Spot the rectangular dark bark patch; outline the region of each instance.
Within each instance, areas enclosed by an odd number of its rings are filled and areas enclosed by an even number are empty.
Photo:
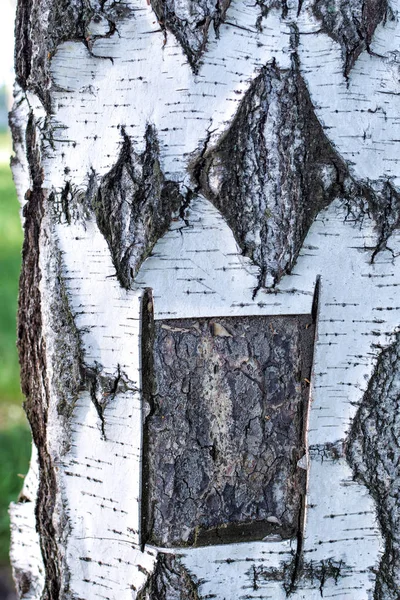
[[[294,537],[298,531],[302,501],[305,490],[305,473],[296,464],[304,453],[304,418],[309,389],[308,384],[311,369],[314,332],[311,315],[283,317],[240,317],[155,321],[151,336],[149,324],[145,325],[143,350],[144,380],[144,400],[147,414],[144,425],[143,506],[142,534],[145,542],[160,546],[201,545],[261,539],[267,534],[278,533],[283,537]]]

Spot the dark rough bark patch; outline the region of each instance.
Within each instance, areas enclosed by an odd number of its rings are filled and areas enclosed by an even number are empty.
[[[220,24],[224,21],[226,12],[231,0],[189,0],[184,4],[175,0],[150,0],[152,7],[156,14],[160,24],[164,28],[166,27],[172,31],[180,43],[184,51],[193,70],[197,72],[200,64],[201,58],[206,46],[209,28],[213,26],[217,36]]]
[[[314,12],[317,18],[321,20],[324,28],[331,37],[341,45],[344,63],[344,76],[348,76],[355,62],[363,50],[368,49],[376,28],[386,17],[388,6],[387,0],[317,0],[314,4]]]
[[[31,70],[32,52],[32,40],[30,34],[30,21],[32,10],[34,0],[18,0],[15,25],[15,35],[16,39],[15,54],[15,62],[16,78],[19,84],[24,87],[30,75]]]
[[[313,561],[305,562],[302,569],[302,578],[311,581],[311,583],[318,582],[321,596],[323,598],[325,584],[332,578],[337,585],[338,580],[351,570],[345,565],[344,561],[336,561],[330,558],[329,559],[318,561]]]
[[[272,287],[291,269],[296,260],[305,237],[316,215],[342,191],[347,169],[330,145],[316,116],[307,90],[294,61],[292,70],[281,71],[274,65],[265,67],[246,95],[228,131],[217,146],[204,155],[194,166],[193,171],[206,195],[225,216],[243,253],[251,258],[261,269],[260,285]]]
[[[288,15],[289,11],[288,0],[257,0],[257,4],[260,6],[261,12],[260,16],[257,22],[257,27],[262,31],[263,23],[263,19],[268,17],[268,13],[273,9],[281,10],[281,18],[286,19]],[[298,14],[300,13],[301,7],[303,0],[298,0],[297,13]]]
[[[59,596],[60,574],[60,564],[54,527],[52,521],[56,490],[56,482],[53,462],[47,450],[47,414],[49,399],[49,393],[46,376],[46,365],[45,342],[42,333],[40,281],[42,276],[39,265],[39,239],[44,211],[44,198],[41,186],[41,171],[35,136],[35,126],[31,115],[26,131],[29,164],[33,186],[27,193],[27,203],[24,210],[25,224],[25,235],[22,256],[22,270],[20,280],[20,286],[18,320],[18,346],[20,359],[22,391],[26,397],[25,407],[32,431],[34,441],[38,450],[40,474],[40,481],[36,509],[37,526],[41,539],[41,546],[46,573],[44,593],[41,600],[57,600]]]
[[[343,204],[347,211],[345,219],[354,223],[362,223],[365,217],[369,218],[373,221],[377,237],[375,246],[368,249],[371,251],[371,263],[373,263],[379,252],[386,250],[392,252],[389,244],[391,235],[400,228],[400,193],[395,189],[390,181],[386,180],[367,182],[359,182],[350,176],[344,180],[342,192],[342,198]]]
[[[129,17],[130,11],[126,5],[117,1],[106,4],[103,0],[18,0],[16,19],[16,40],[15,59],[16,79],[24,90],[29,89],[38,95],[47,111],[51,113],[51,104],[50,89],[51,85],[50,66],[50,60],[58,45],[67,40],[80,40],[90,49],[97,36],[90,36],[90,23],[105,19],[109,25],[109,31],[105,36],[113,34],[117,29],[118,20]]]
[[[355,477],[366,485],[375,501],[380,525],[385,541],[385,551],[382,557],[377,575],[374,596],[374,600],[398,600],[400,585],[400,444],[400,335],[397,334],[395,342],[381,353],[367,390],[353,422],[348,441],[347,457],[353,469]]]
[[[297,462],[304,453],[303,418],[308,396],[307,380],[310,376],[314,329],[308,316],[294,317],[251,317],[162,321],[155,322],[153,351],[155,390],[150,398],[143,398],[150,404],[144,426],[146,443],[143,500],[145,541],[159,546],[202,545],[260,539],[273,532],[286,538],[296,536],[305,482],[304,471],[297,467]]]
[[[68,452],[70,448],[71,434],[67,434],[75,405],[81,393],[88,390],[99,417],[102,438],[106,439],[106,419],[105,412],[107,408],[115,399],[117,394],[134,388],[118,365],[114,376],[104,375],[101,365],[90,367],[85,364],[85,358],[82,346],[80,333],[75,322],[75,318],[70,306],[69,297],[64,277],[61,253],[55,245],[52,249],[55,265],[55,270],[51,272],[48,288],[52,290],[52,301],[50,307],[51,328],[54,333],[54,351],[52,355],[52,385],[58,399],[57,410],[64,423],[65,437],[58,440],[62,446],[62,452]]]
[[[155,569],[145,586],[137,595],[137,600],[201,600],[198,591],[198,585],[193,579],[177,557],[173,555],[159,553],[157,559]]]
[[[335,462],[339,460],[343,457],[345,453],[344,444],[342,440],[340,440],[334,443],[328,442],[324,444],[317,444],[309,446],[309,453],[310,457],[324,461],[328,461]]]
[[[117,163],[103,179],[92,201],[98,225],[108,243],[120,283],[124,287],[130,286],[142,263],[149,254],[156,242],[168,229],[174,213],[178,210],[183,199],[179,193],[178,184],[167,180],[161,170],[159,159],[159,148],[156,133],[152,126],[148,126],[146,133],[146,148],[142,155],[137,155],[133,150],[128,136],[123,131],[123,142],[121,152]]]

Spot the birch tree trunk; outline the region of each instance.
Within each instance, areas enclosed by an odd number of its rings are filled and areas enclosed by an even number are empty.
[[[25,237],[20,288],[19,339],[23,389],[34,441],[31,465],[19,502],[12,506],[12,562],[20,599],[53,600],[295,599],[398,600],[400,585],[400,379],[399,288],[400,284],[400,3],[396,0],[217,0],[18,0],[15,103],[10,118],[15,146],[14,177],[22,205]]]

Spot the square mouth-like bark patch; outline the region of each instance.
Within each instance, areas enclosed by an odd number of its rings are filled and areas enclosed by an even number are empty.
[[[305,452],[304,431],[314,339],[314,326],[310,315],[284,317],[266,316],[192,319],[156,321],[151,328],[144,328],[144,394],[143,505],[142,533],[144,542],[166,547],[226,543],[261,539],[272,533],[278,533],[284,538],[294,537],[299,529],[300,513],[305,491],[305,472],[296,464]]]

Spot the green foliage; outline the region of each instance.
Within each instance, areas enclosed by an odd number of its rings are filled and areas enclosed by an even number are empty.
[[[8,164],[3,162],[0,166],[0,366],[0,427],[6,425],[9,419],[16,415],[17,411],[10,410],[9,405],[21,405],[22,399],[19,383],[19,370],[16,346],[16,321],[18,286],[21,257],[22,233],[19,216],[19,209],[14,186]],[[7,155],[9,151],[9,141],[5,134],[0,134],[0,159]]]
[[[22,409],[22,395],[20,391],[18,357],[16,347],[16,322],[18,283],[21,259],[22,232],[19,215],[19,207],[9,165],[9,158],[11,154],[11,144],[9,134],[0,131],[0,565],[8,561],[9,543],[9,526],[8,507],[10,502],[17,500],[22,484],[22,479],[18,476],[27,474],[30,451],[30,435]]]

